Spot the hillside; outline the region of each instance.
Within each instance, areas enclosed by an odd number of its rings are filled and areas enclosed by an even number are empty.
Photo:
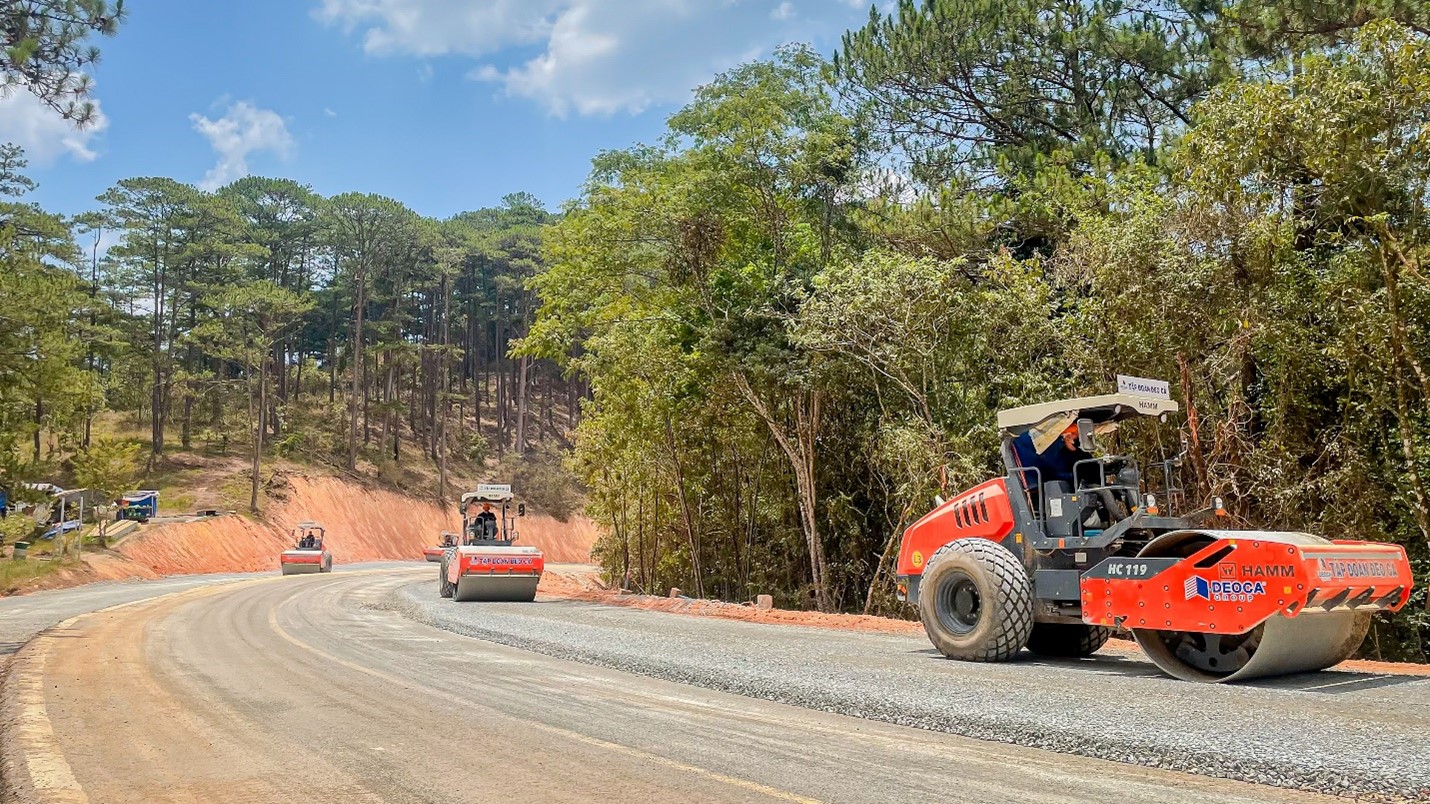
[[[260,515],[254,516],[235,513],[190,521],[158,521],[143,526],[105,551],[87,545],[82,564],[55,565],[36,577],[16,578],[0,586],[0,596],[106,580],[148,579],[166,575],[277,570],[279,553],[290,545],[290,531],[298,521],[315,520],[328,527],[328,546],[338,564],[390,560],[420,560],[422,548],[436,542],[439,532],[460,527],[455,505],[440,506],[432,499],[292,465],[270,477]],[[572,515],[565,521],[534,510],[517,524],[521,543],[541,548],[551,563],[586,563],[599,533],[594,523],[583,515]],[[177,499],[193,507],[224,507],[228,462],[192,463],[184,471],[166,475],[167,500]],[[189,513],[161,503],[161,515]]]

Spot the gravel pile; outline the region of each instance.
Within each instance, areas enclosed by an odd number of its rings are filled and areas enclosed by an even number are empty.
[[[458,604],[437,598],[434,580],[398,588],[385,606],[403,616],[454,632],[544,654],[658,678],[835,713],[1103,759],[1297,789],[1386,800],[1430,800],[1430,679],[1329,672],[1236,686],[1195,684],[1171,680],[1145,662],[1114,655],[1072,662],[1026,659],[992,666],[943,660],[924,639],[668,615],[597,604],[568,602]]]

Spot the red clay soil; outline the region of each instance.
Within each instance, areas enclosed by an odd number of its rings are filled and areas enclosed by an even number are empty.
[[[552,596],[670,613],[754,622],[805,626],[890,634],[922,634],[922,626],[917,622],[863,615],[837,614],[777,609],[761,610],[753,606],[716,601],[629,594],[620,594],[604,586],[593,571],[548,567],[538,591]]]
[[[290,489],[281,501],[272,502],[261,520],[235,515],[151,527],[122,543],[117,552],[139,565],[162,575],[277,570],[279,553],[291,546],[291,529],[302,520],[319,521],[327,530],[326,545],[338,564],[385,560],[420,560],[423,548],[438,542],[440,531],[460,528],[455,505],[443,508],[434,503],[366,487],[339,478],[289,476]],[[581,516],[564,523],[547,516],[535,515],[519,519],[520,544],[541,548],[549,562],[586,562],[597,534],[594,524]]]

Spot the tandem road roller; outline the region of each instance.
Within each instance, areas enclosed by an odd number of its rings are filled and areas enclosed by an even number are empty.
[[[294,547],[280,553],[280,566],[282,575],[316,573],[326,573],[331,571],[333,559],[331,554],[325,547],[325,528],[317,522],[303,521],[296,526],[293,533]]]
[[[1352,656],[1366,635],[1373,611],[1397,611],[1409,601],[1413,577],[1404,548],[1390,544],[1328,539],[1306,533],[1234,530],[1220,525],[1227,515],[1219,498],[1203,510],[1163,513],[1135,458],[1113,455],[1096,457],[1097,439],[1134,420],[1166,422],[1179,409],[1162,384],[1120,378],[1120,393],[1020,407],[998,413],[1005,473],[940,504],[903,534],[897,569],[899,597],[916,606],[930,640],[946,657],[976,661],[1004,661],[1026,647],[1035,654],[1062,657],[1091,656],[1117,630],[1128,630],[1157,667],[1182,680],[1220,682],[1324,669]],[[1160,462],[1165,502],[1176,496],[1173,479],[1178,457]]]
[[[536,548],[517,546],[516,518],[525,515],[525,503],[513,503],[512,486],[505,484],[480,484],[477,490],[463,495],[461,501],[463,523],[457,544],[444,548],[440,561],[438,588],[439,596],[460,602],[475,601],[529,602],[534,600],[544,565],[544,554]]]

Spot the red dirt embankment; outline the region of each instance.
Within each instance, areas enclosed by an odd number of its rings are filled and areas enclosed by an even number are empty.
[[[81,563],[62,567],[52,574],[16,585],[8,589],[0,589],[0,597],[16,594],[25,594],[41,590],[69,588],[99,581],[117,581],[137,579],[149,580],[159,578],[160,574],[146,567],[138,565],[111,552],[87,553]]]
[[[759,609],[752,605],[683,597],[677,598],[621,593],[606,586],[594,572],[548,568],[541,580],[540,592],[558,597],[670,613],[772,624],[783,624],[891,634],[923,634],[920,622],[865,615],[777,609]]]
[[[291,546],[291,529],[302,520],[318,521],[327,528],[327,543],[336,563],[422,559],[422,548],[437,543],[440,531],[460,528],[455,504],[444,508],[436,504],[370,488],[338,478],[291,476],[284,498],[271,504],[261,520],[240,516],[227,516],[151,527],[122,543],[117,551],[131,561],[158,574],[186,574],[277,570],[279,553]],[[586,562],[597,535],[595,524],[580,516],[563,523],[542,514],[519,519],[520,543],[541,549],[549,562]]]

